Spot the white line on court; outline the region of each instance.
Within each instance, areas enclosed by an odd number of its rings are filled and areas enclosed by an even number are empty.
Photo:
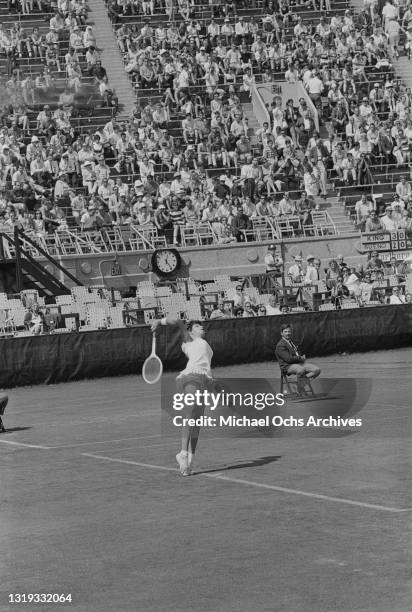
[[[101,444],[134,440],[147,439],[151,439],[161,437],[161,434],[155,434],[157,435],[131,437],[119,439],[103,440],[104,441],[87,442],[72,444],[56,445],[47,447],[48,449],[52,449],[69,448],[83,446]]]
[[[101,459],[112,462],[116,463],[127,464],[136,466],[140,467],[144,467],[166,471],[174,472],[178,473],[180,471],[176,468],[169,467],[163,466],[157,466],[149,464],[132,461],[130,460],[118,459],[105,456],[85,453],[82,453],[82,457],[83,456],[96,459]]]
[[[78,420],[69,419],[63,422],[62,420],[50,421],[52,420],[44,421],[26,421],[30,426],[35,427],[42,425],[45,425],[57,427],[62,427],[92,424],[110,422],[114,421],[116,422],[132,418],[153,418],[153,416],[160,417],[157,414],[153,415],[153,411],[146,411],[145,413],[133,414],[118,416],[114,414],[104,417],[100,417],[93,419],[76,419]]]
[[[86,398],[83,400],[67,400],[67,403],[63,404],[50,404],[41,407],[41,412],[51,409],[61,409],[63,410],[81,408],[85,406],[100,405],[105,405],[110,403],[115,404],[115,398],[107,398],[103,399],[93,400]],[[13,414],[25,413],[29,410],[33,410],[33,401],[31,405],[27,404],[27,405],[19,403],[19,410],[13,411]],[[139,400],[143,398],[153,400],[160,398],[160,393],[158,396],[154,395],[143,395],[136,393],[136,396],[139,396]],[[135,399],[132,397],[122,397],[122,401]],[[16,403],[19,400],[15,399]]]
[[[138,450],[142,449],[158,447],[174,445],[176,446],[176,440],[174,435],[170,442],[162,442],[154,444],[146,445],[138,445]],[[132,446],[128,446],[115,449],[110,449],[110,453],[117,452],[121,452],[131,450],[136,450],[136,445]],[[223,436],[216,436],[214,437],[208,437],[207,439],[208,441],[213,440],[221,440]],[[101,451],[94,451],[97,452],[107,452],[107,449]],[[167,436],[162,436],[165,438]]]
[[[298,490],[260,483],[243,479],[239,479],[223,476],[219,473],[214,474],[200,473],[197,475],[223,481],[244,485],[301,496],[332,502],[367,508],[394,513],[410,512],[412,508],[402,509],[373,504],[342,498],[340,498]],[[116,463],[132,465],[163,471],[179,472],[174,468],[121,459],[100,455],[82,453],[82,456]]]
[[[9,440],[5,440],[1,439],[0,443],[7,444],[15,446],[22,447],[32,448],[44,450],[48,450],[52,447],[38,445],[28,444]]]

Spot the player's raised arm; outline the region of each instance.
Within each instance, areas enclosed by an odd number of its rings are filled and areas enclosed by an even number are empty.
[[[181,332],[182,338],[182,342],[186,342],[191,339],[185,323],[183,320],[174,317],[170,315],[168,315],[161,319],[156,319],[152,321],[151,328],[154,333],[160,325],[175,325],[179,327]]]

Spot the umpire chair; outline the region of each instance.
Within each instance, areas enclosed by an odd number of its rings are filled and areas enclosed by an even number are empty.
[[[302,377],[300,381],[302,385],[299,389],[298,378],[295,374],[284,374],[281,370],[280,387],[280,393],[284,395],[299,396],[297,397],[308,396],[314,396],[315,394],[312,387],[311,380],[308,378]],[[293,375],[294,379],[290,380]]]

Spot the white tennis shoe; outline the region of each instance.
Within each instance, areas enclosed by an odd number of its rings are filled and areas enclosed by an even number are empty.
[[[180,451],[176,456],[176,460],[179,466],[180,472],[183,476],[187,476],[190,475],[190,471],[188,459],[188,455],[187,451]]]

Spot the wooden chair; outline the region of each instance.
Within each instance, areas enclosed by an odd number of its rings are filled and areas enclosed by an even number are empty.
[[[281,371],[280,388],[280,393],[284,395],[288,395],[302,397],[302,390],[303,389],[299,390],[298,385],[298,380],[296,374],[286,374]],[[311,379],[302,377],[300,382],[302,383],[304,391],[306,395],[315,395],[311,383]],[[294,379],[290,380],[293,375]]]

